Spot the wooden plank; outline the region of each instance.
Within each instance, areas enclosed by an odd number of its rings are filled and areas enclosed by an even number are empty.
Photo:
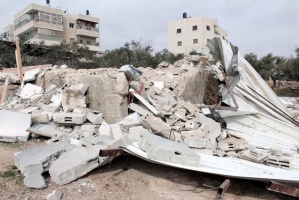
[[[20,79],[20,83],[22,83],[23,79],[23,73],[22,64],[21,57],[20,48],[19,41],[16,41],[16,58],[17,64],[18,74]]]
[[[0,104],[1,104],[6,100],[6,96],[9,82],[9,75],[6,75],[6,78],[4,86],[1,97]]]

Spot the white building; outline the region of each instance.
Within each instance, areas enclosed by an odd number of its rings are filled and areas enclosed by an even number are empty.
[[[188,18],[186,13],[183,14],[183,19],[171,22],[168,25],[168,50],[173,53],[177,54],[180,53],[189,54],[190,52],[195,50],[196,52],[206,54],[204,55],[209,55],[209,50],[206,46],[207,42],[211,39],[218,35],[219,36],[226,40],[227,34],[225,30],[218,26],[217,20],[202,16],[198,17],[190,17]]]

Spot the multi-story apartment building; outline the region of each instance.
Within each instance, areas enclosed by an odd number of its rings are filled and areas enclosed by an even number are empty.
[[[218,26],[217,20],[211,19],[207,17],[202,16],[198,17],[190,17],[188,18],[186,13],[183,13],[183,19],[171,22],[168,25],[168,50],[171,52],[176,54],[181,53],[188,54],[192,51],[197,51],[195,52],[201,53],[205,55],[209,55],[209,50],[206,46],[207,42],[214,37],[218,35],[219,36],[226,40],[227,34],[225,30]]]
[[[15,41],[14,37],[15,39],[14,34],[14,27],[11,23],[9,26],[8,24],[5,28],[4,26],[4,31],[7,41],[12,42],[13,42]]]
[[[89,11],[86,11],[86,15],[79,14],[75,15],[67,14],[62,10],[50,7],[51,6],[44,6],[35,4],[31,4],[14,16],[14,36],[17,37],[23,34],[28,41],[32,43],[38,43],[42,41],[47,45],[58,44],[64,41],[68,43],[75,42],[79,43],[79,45],[85,45],[92,51],[96,52],[100,51],[100,48],[98,40],[100,35],[98,26],[99,22],[99,19],[89,15]]]

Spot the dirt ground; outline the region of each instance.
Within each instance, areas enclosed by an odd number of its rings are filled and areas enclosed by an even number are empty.
[[[51,182],[48,174],[45,175],[48,187],[40,190],[30,189],[23,185],[23,176],[13,165],[13,153],[45,142],[41,139],[32,139],[25,143],[0,143],[0,199],[20,199],[24,200],[39,199],[45,199],[47,194],[58,188],[63,193],[62,200],[72,200],[76,199],[85,200],[112,199],[110,200],[121,199],[131,200],[136,199],[148,199],[152,200],[159,199],[172,199],[176,200],[191,199],[197,199],[210,200],[215,198],[217,192],[217,188],[225,179],[225,177],[218,176],[168,167],[150,163],[130,155],[119,157],[113,160],[110,164],[94,170],[87,175],[69,184],[61,186]],[[295,198],[265,190],[265,184],[253,181],[241,180],[235,179],[232,184],[222,198],[231,200],[246,199],[250,200],[253,199],[295,199]]]

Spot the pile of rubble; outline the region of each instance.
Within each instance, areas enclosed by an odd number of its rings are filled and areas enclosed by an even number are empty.
[[[119,69],[93,69],[87,70],[59,69],[34,69],[25,72],[23,87],[15,85],[19,79],[15,74],[9,74],[10,83],[7,97],[0,111],[0,141],[10,142],[25,141],[30,137],[43,136],[50,138],[45,144],[15,153],[14,158],[15,164],[25,177],[24,182],[26,186],[33,188],[42,188],[47,186],[42,173],[49,172],[52,181],[60,185],[66,184],[109,162],[122,150],[150,161],[172,166],[228,176],[254,179],[281,180],[296,183],[299,179],[291,174],[299,170],[298,159],[299,137],[297,123],[282,103],[276,103],[277,97],[268,91],[266,85],[249,88],[248,82],[258,84],[261,78],[249,68],[233,50],[227,54],[223,51],[216,65],[210,65],[206,57],[196,56],[189,56],[172,64],[163,61],[156,69],[140,67],[136,68],[130,65],[123,66]],[[227,45],[219,37],[212,41]],[[6,74],[0,72],[0,80],[5,80]],[[254,168],[251,172],[247,167]],[[252,88],[257,90],[249,92]],[[251,81],[247,76],[256,81]],[[262,141],[267,138],[268,142]]]

